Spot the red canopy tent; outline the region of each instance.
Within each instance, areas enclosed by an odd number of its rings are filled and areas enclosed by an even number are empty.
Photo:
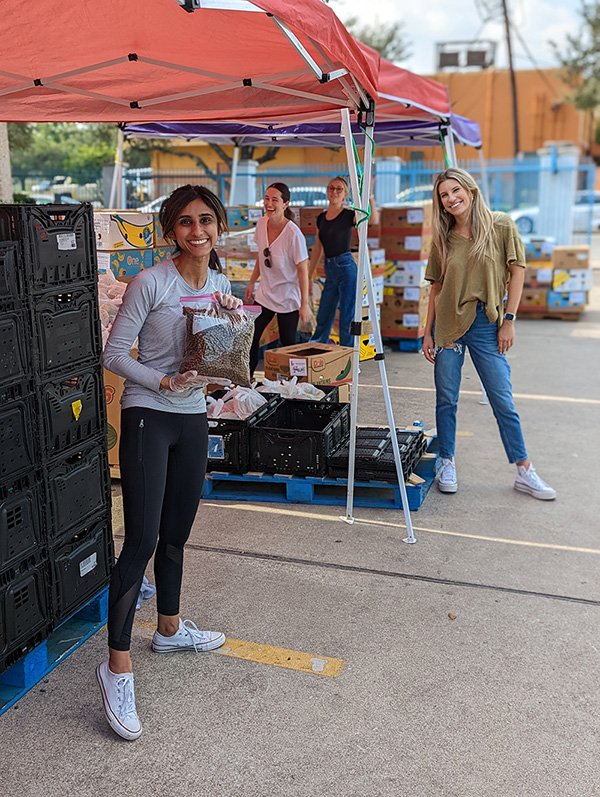
[[[330,8],[319,0],[303,0],[294,6],[286,0],[70,0],[23,3],[7,0],[3,5],[3,23],[0,32],[0,121],[52,122],[217,121],[316,119],[341,110],[354,196],[360,196],[351,145],[350,112],[365,112],[366,134],[372,139],[379,73],[379,55],[354,41]],[[358,399],[358,337],[354,352],[353,407],[346,521],[352,522],[356,407]],[[414,542],[397,437],[391,436],[408,534],[405,542]],[[366,242],[366,224],[359,227],[360,271],[366,279],[370,306],[375,309]],[[389,426],[395,428],[379,334],[377,348]],[[367,208],[372,155],[366,146],[361,206]],[[358,279],[356,320],[360,324],[362,289]],[[402,101],[383,97],[400,109]],[[185,13],[181,6],[195,7],[193,13]]]
[[[304,0],[296,6],[284,0],[195,0],[198,9],[189,14],[174,0],[64,0],[60,3],[38,0],[34,3],[4,2],[0,39],[0,121],[60,121],[97,122],[257,119],[364,106],[376,95],[379,56],[367,48],[359,48],[332,10],[319,0]]]

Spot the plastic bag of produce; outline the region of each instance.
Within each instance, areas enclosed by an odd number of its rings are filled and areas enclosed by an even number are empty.
[[[249,387],[251,383],[250,379],[249,358],[254,332],[254,319],[262,312],[259,306],[242,306],[230,311],[221,305],[212,294],[195,297],[182,297],[180,301],[186,320],[186,336],[183,360],[179,369],[181,373],[194,369],[200,376],[211,377],[206,381],[228,380],[234,384]]]

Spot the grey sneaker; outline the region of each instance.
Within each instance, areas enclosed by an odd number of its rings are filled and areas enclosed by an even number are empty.
[[[152,651],[159,653],[165,653],[185,650],[199,652],[211,651],[223,645],[227,638],[220,632],[199,630],[191,620],[184,620],[180,618],[178,631],[173,636],[164,636],[157,631],[153,634],[152,645]]]
[[[437,474],[436,479],[439,490],[444,493],[456,493],[458,486],[454,457],[450,458],[441,458],[440,465]]]
[[[536,472],[534,466],[530,463],[528,469],[523,466],[518,466],[518,472],[514,484],[514,489],[531,495],[537,499],[544,500],[554,500],[556,497],[556,491],[550,486],[542,480]]]
[[[135,740],[142,734],[142,727],[136,710],[133,673],[125,673],[115,674],[108,668],[108,662],[104,661],[97,667],[96,674],[102,696],[106,718],[111,728],[121,737],[128,740]]]

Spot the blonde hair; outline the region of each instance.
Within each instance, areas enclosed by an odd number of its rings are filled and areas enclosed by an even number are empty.
[[[349,186],[347,180],[343,177],[339,175],[331,178],[327,185],[327,189],[331,185],[337,181],[343,184],[345,191],[344,198],[343,196],[344,202],[348,198],[349,194]]]
[[[433,194],[432,249],[436,252],[441,264],[442,274],[445,273],[449,251],[449,237],[456,223],[454,217],[443,207],[439,194],[439,186],[446,180],[455,180],[472,195],[472,202],[470,210],[472,233],[474,242],[469,257],[474,260],[483,260],[494,257],[496,252],[496,243],[493,228],[494,217],[492,212],[486,205],[478,185],[470,174],[464,170],[457,167],[451,167],[438,175],[434,183]]]

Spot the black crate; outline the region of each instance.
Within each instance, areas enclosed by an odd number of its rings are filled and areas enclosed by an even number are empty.
[[[97,279],[97,267],[92,208],[89,202],[77,205],[52,204],[40,206],[32,205],[8,205],[0,207],[0,238],[20,241],[29,281],[33,292],[42,292],[57,288],[65,288],[91,282]]]
[[[382,481],[397,482],[397,476],[391,438],[390,429],[381,427],[357,427],[355,458],[355,481],[378,480]],[[426,445],[426,440],[422,431],[400,430],[396,429],[403,472],[405,477],[410,474],[421,457]],[[349,455],[349,441],[328,458],[328,472],[331,477],[344,478],[348,477]]]
[[[284,400],[264,418],[250,429],[251,456],[250,461],[251,470],[299,475],[323,475],[326,469],[327,457],[334,453],[348,438],[350,427],[350,405],[338,403]]]
[[[46,531],[49,544],[91,518],[105,515],[110,509],[110,482],[107,459],[106,442],[103,438],[96,440],[48,464],[45,471],[46,517]]]
[[[81,365],[98,365],[102,347],[102,340],[96,286],[76,288],[70,291],[54,292],[34,298],[33,304],[34,316],[34,339],[37,355],[39,371],[43,379],[55,373]]]
[[[8,241],[0,241],[0,311],[19,309],[25,305],[23,297],[25,284],[23,270],[24,268],[17,243]]]
[[[208,458],[207,471],[222,471],[238,473],[244,473],[248,471],[250,464],[250,427],[266,416],[281,400],[277,395],[271,395],[267,402],[245,420],[209,418]],[[211,395],[218,400],[226,391],[214,391]]]
[[[51,626],[47,596],[48,582],[48,561],[46,557],[32,556],[0,575],[0,673],[46,637]]]
[[[26,379],[32,375],[32,364],[30,318],[28,312],[24,310],[0,311],[0,387],[9,384]]]
[[[52,610],[54,622],[59,623],[75,611],[109,581],[114,559],[114,554],[110,520],[108,514],[105,519],[79,527],[50,549],[50,593],[52,597]]]
[[[102,371],[99,367],[75,371],[47,381],[38,387],[38,396],[40,408],[40,425],[42,437],[42,455],[47,458],[52,458],[75,447],[80,446],[88,440],[106,432],[106,415]]]
[[[36,463],[37,455],[37,431],[35,399],[32,394],[28,395],[26,386],[19,384],[9,388],[0,389],[0,482],[4,483],[19,474],[33,469]]]
[[[41,499],[42,483],[39,474],[30,473],[0,485],[0,573],[18,561],[38,550],[42,544]]]

